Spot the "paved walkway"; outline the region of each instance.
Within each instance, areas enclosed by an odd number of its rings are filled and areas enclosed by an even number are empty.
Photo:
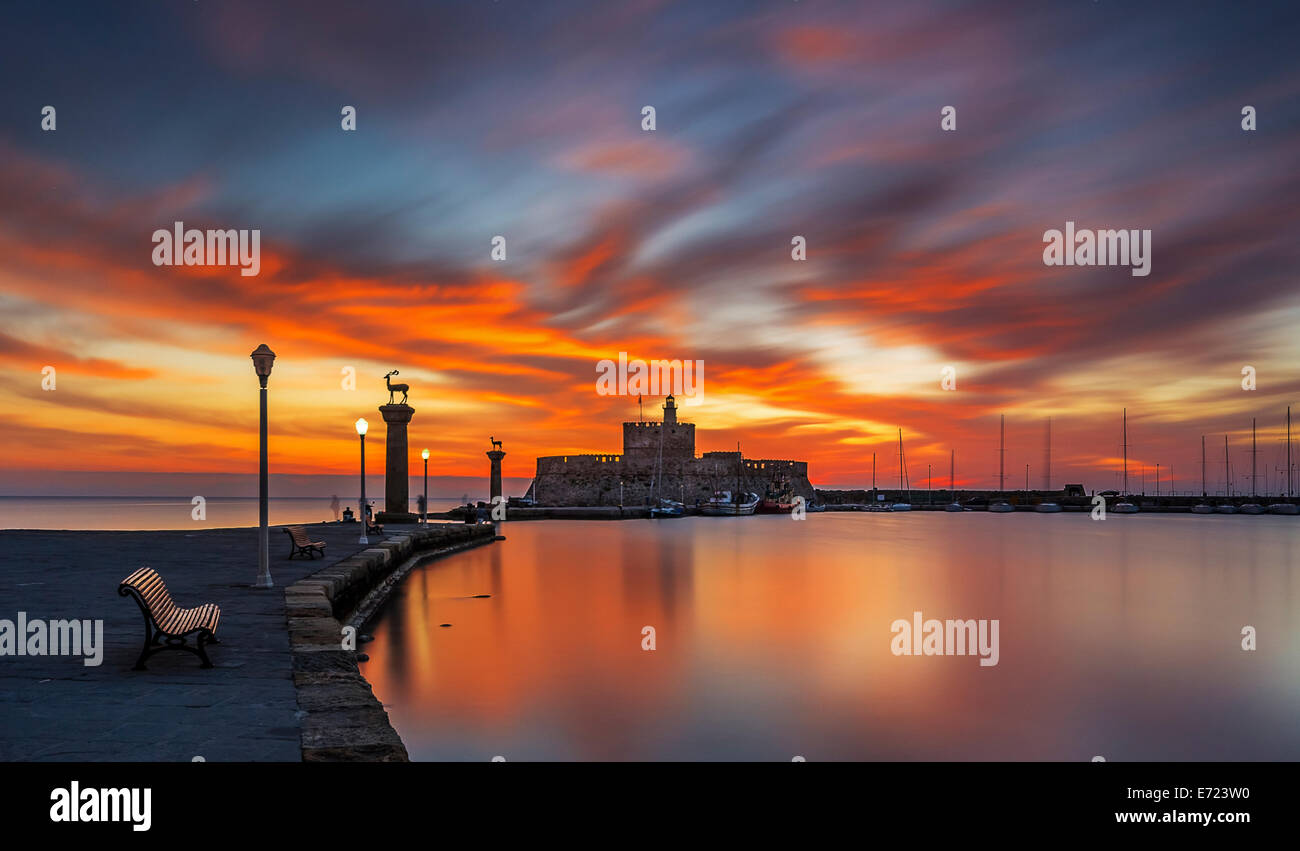
[[[100,619],[104,621],[103,664],[88,668],[79,656],[0,656],[0,761],[190,761],[198,755],[209,761],[297,761],[301,759],[298,707],[292,675],[283,588],[358,551],[358,524],[307,526],[313,540],[327,541],[327,559],[286,561],[288,536],[273,527],[270,544],[273,590],[252,590],[257,573],[257,529],[132,532],[0,531],[0,619],[16,622],[19,610],[32,619]],[[144,564],[159,571],[180,607],[215,601],[223,608],[217,644],[208,650],[215,667],[204,671],[195,655],[164,651],[148,660],[148,671],[131,671],[143,640],[143,620],[133,599],[117,595],[119,581]]]

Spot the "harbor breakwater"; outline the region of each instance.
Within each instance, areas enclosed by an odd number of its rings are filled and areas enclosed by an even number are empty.
[[[301,720],[302,760],[316,762],[363,761],[408,761],[406,749],[357,665],[361,630],[399,580],[416,565],[435,557],[492,542],[497,534],[491,525],[441,524],[402,531],[287,587],[284,592],[294,683]]]

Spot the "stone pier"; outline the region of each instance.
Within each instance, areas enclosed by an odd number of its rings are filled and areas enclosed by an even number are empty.
[[[414,522],[416,515],[409,513],[409,479],[407,426],[415,411],[407,404],[387,404],[378,408],[387,426],[385,476],[385,510],[377,515],[378,522]]]

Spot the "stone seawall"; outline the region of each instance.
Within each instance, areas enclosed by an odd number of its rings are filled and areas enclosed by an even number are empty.
[[[343,628],[371,616],[399,579],[421,559],[491,542],[496,534],[492,526],[445,524],[399,531],[367,549],[292,584],[284,591],[295,686],[301,721],[301,745],[303,761],[408,761],[408,753],[367,681],[359,673],[356,650],[343,650]]]
[[[656,482],[656,461],[624,455],[554,456],[538,458],[535,477],[526,494],[543,506],[618,506],[621,498],[623,506],[642,506],[651,504],[661,497],[678,500],[690,505],[707,500],[718,490],[734,490],[739,476],[741,490],[763,496],[775,480],[786,481],[794,493],[812,502],[816,493],[809,480],[806,462],[781,459],[743,459],[735,452],[709,452],[694,460],[663,458],[660,484]]]

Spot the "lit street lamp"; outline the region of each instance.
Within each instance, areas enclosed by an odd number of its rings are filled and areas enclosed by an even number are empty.
[[[356,430],[360,438],[361,477],[360,484],[360,518],[362,525],[362,530],[359,540],[359,544],[368,544],[367,531],[368,521],[365,488],[365,445],[364,440],[368,427],[368,422],[363,418],[359,418],[355,424]]]
[[[430,453],[426,447],[421,454],[424,464],[424,498],[422,504],[422,525],[427,525],[427,501],[428,461]]]
[[[268,478],[267,384],[276,355],[266,344],[261,344],[251,355],[260,385],[260,459],[259,492],[259,574],[254,587],[271,588],[273,584],[269,571],[268,508],[269,497]]]

